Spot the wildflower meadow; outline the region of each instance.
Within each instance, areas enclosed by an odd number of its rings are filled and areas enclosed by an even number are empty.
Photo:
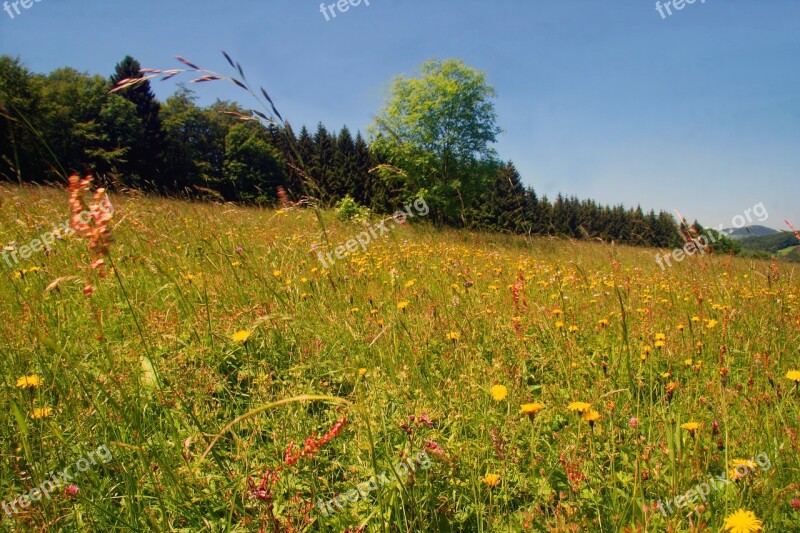
[[[87,194],[88,181],[75,179],[70,189],[2,186],[0,235],[21,242],[53,222],[87,210],[96,216],[42,253],[0,276],[3,396],[10,420],[0,430],[0,496],[17,510],[2,517],[0,527],[8,530],[365,531],[715,531],[730,525],[730,531],[795,531],[800,518],[800,367],[800,285],[795,267],[709,254],[666,270],[653,267],[650,250],[595,243],[462,232],[408,223],[324,269],[315,257],[322,233],[314,211],[290,206],[271,209],[192,203],[133,194]],[[115,460],[94,466],[45,498],[12,501],[103,442]],[[332,242],[344,241],[372,222],[347,223],[326,212],[323,217]],[[710,479],[720,479],[701,499],[686,492]],[[430,468],[407,468],[424,451]],[[380,490],[356,489],[380,476]],[[92,208],[107,198],[114,214]],[[768,458],[770,468],[756,467],[754,457]]]

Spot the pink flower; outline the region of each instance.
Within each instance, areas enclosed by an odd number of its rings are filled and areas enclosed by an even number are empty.
[[[629,426],[632,428],[636,428],[639,424],[639,422],[637,418],[633,417],[629,419]]]
[[[64,495],[70,499],[72,499],[76,498],[79,491],[79,487],[75,485],[67,485],[64,490]]]

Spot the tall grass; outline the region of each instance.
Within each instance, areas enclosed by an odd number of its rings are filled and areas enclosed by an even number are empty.
[[[59,491],[0,522],[8,530],[157,531],[400,531],[715,531],[739,507],[755,512],[769,531],[796,531],[800,513],[791,503],[800,496],[799,392],[786,372],[799,369],[800,283],[793,267],[725,257],[693,257],[664,272],[655,264],[654,251],[597,244],[548,239],[527,239],[406,225],[324,270],[313,251],[325,238],[313,210],[270,210],[183,202],[138,196],[111,196],[115,211],[110,275],[92,280],[97,290],[89,297],[83,293],[91,256],[84,240],[72,236],[11,269],[0,262],[0,361],[2,402],[10,416],[0,430],[0,498],[8,502],[104,443],[115,459],[76,476],[77,496]],[[1,187],[0,242],[24,244],[69,217],[66,191],[34,187]],[[727,472],[733,459],[748,459],[765,452],[773,466],[714,492],[703,506],[692,504],[665,518],[652,504],[682,494],[709,476]],[[316,507],[420,451],[427,450],[434,466],[402,477],[326,518]],[[345,242],[361,230],[322,212],[330,243]],[[591,424],[567,407],[571,401],[589,402],[601,417]],[[301,450],[310,437],[312,452],[287,465],[287,449]],[[540,401],[546,408],[533,416],[520,413],[521,404]],[[40,375],[42,385],[20,389],[18,378]],[[488,391],[494,385],[507,386],[508,396],[497,402]],[[328,441],[321,437],[344,418],[347,423]],[[50,416],[31,418],[34,408],[52,407]],[[680,428],[687,421],[701,424],[696,432]]]

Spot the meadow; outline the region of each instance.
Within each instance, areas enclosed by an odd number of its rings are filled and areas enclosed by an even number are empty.
[[[8,420],[0,429],[0,531],[476,531],[720,531],[754,531],[758,520],[765,531],[800,532],[800,274],[796,265],[715,255],[695,256],[662,271],[654,261],[658,250],[554,238],[530,238],[438,228],[425,221],[404,224],[325,269],[316,256],[330,247],[314,209],[266,209],[155,198],[131,193],[110,196],[114,209],[107,251],[76,232],[11,269],[0,262],[0,396]],[[1,185],[0,243],[25,243],[71,217],[68,190]],[[331,210],[321,216],[330,245],[342,243],[364,230],[364,223],[340,221]],[[37,499],[34,489],[71,464],[73,478]],[[79,461],[104,445],[113,459],[80,466]],[[687,491],[717,479],[702,498]]]

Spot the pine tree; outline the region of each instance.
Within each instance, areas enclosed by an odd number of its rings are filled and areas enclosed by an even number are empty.
[[[148,80],[123,90],[118,93],[133,103],[136,107],[137,114],[142,121],[145,129],[145,136],[138,141],[131,149],[128,155],[128,163],[124,171],[134,174],[151,183],[159,190],[168,190],[174,188],[173,178],[160,172],[161,163],[163,159],[164,136],[160,114],[160,105],[155,96]],[[115,86],[122,80],[143,77],[140,63],[130,56],[126,56],[121,62],[116,65],[114,74],[110,78],[111,83]]]

